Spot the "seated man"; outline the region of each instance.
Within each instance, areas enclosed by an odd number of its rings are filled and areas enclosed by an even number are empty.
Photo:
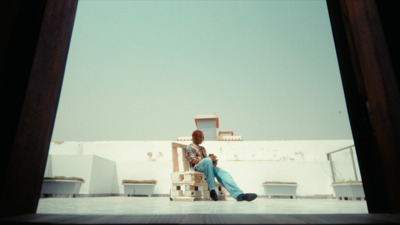
[[[239,201],[244,201],[242,200],[250,201],[254,200],[258,195],[251,193],[244,194],[242,190],[238,187],[229,173],[222,169],[216,166],[217,164],[216,156],[211,154],[207,157],[206,151],[204,147],[199,145],[203,142],[204,138],[202,131],[197,130],[193,132],[192,137],[193,143],[187,146],[186,151],[186,157],[190,162],[190,167],[198,172],[202,172],[205,174],[207,183],[210,191],[210,196],[214,201],[218,201],[218,196],[215,190],[214,177],[225,187],[232,197]]]

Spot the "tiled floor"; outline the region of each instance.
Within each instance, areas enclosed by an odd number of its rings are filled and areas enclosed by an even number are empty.
[[[157,215],[164,214],[170,215],[179,214],[368,214],[366,201],[343,201],[332,199],[271,199],[260,197],[251,202],[238,202],[230,197],[225,201],[198,201],[192,202],[170,201],[168,197],[117,197],[91,197],[69,198],[41,198],[39,202],[37,214],[75,214],[96,215],[100,214],[105,215],[117,215],[140,214],[144,215],[157,214]]]

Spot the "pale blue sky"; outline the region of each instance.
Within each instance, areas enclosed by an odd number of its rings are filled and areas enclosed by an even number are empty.
[[[190,136],[195,127],[194,118],[199,114],[216,114],[220,119],[220,130],[232,130],[246,140],[347,139],[352,138],[326,4],[324,0],[226,1],[94,1],[79,1],[53,136],[53,140],[76,141],[139,140],[174,140],[179,136]]]

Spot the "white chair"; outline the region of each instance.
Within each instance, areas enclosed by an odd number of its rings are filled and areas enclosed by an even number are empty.
[[[171,175],[172,182],[170,194],[170,200],[182,200],[186,201],[207,200],[211,200],[207,182],[206,181],[205,174],[203,173],[190,170],[190,164],[186,157],[186,149],[187,145],[180,143],[172,142],[172,153],[173,171]],[[227,192],[225,188],[219,183],[215,181],[215,185],[219,200],[226,200],[226,196]],[[178,148],[182,149],[181,150],[182,169],[180,172],[179,163],[179,159]]]

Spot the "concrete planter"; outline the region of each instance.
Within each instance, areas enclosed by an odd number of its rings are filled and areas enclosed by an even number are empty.
[[[55,196],[60,195],[66,195],[70,197],[74,197],[72,196],[79,193],[80,189],[83,182],[84,181],[74,180],[62,180],[50,179],[48,180],[43,180],[41,194],[45,196],[47,195],[51,195]]]
[[[334,189],[337,199],[342,200],[365,200],[365,196],[362,184],[362,182],[344,182],[340,183],[333,183],[332,185]]]
[[[277,196],[282,197],[280,196],[294,198],[296,197],[297,186],[297,183],[291,182],[264,182],[263,185],[265,193],[266,196],[270,198],[270,197]]]
[[[123,180],[124,189],[124,193],[129,196],[146,196],[151,197],[151,196],[154,192],[155,184],[156,186],[157,181],[153,180],[147,181],[139,181],[127,180]]]

